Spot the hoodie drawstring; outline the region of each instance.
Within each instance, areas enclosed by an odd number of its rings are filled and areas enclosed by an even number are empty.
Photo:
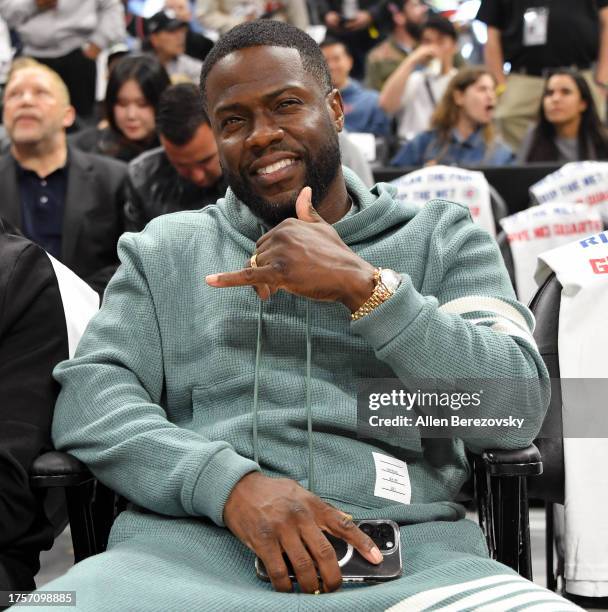
[[[306,406],[307,426],[308,448],[308,490],[314,493],[314,470],[313,449],[312,408],[311,397],[311,362],[312,350],[310,316],[310,300],[306,300],[306,307]],[[259,376],[261,361],[262,331],[262,324],[263,302],[259,299],[257,322],[257,333],[256,352],[254,372],[254,387],[252,423],[253,453],[254,461],[259,464],[258,418],[259,392]]]

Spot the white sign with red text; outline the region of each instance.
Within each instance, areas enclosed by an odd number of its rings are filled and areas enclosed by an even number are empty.
[[[496,234],[494,216],[492,211],[489,184],[482,172],[463,169],[455,167],[438,165],[423,168],[407,174],[391,182],[397,189],[397,198],[402,201],[421,206],[434,199],[443,199],[466,205],[469,208],[473,221],[484,227],[494,238]]]
[[[603,227],[602,219],[596,207],[582,204],[549,204],[531,208],[502,219],[499,222],[506,234],[513,260],[518,300],[528,304],[536,291],[537,287],[534,277],[538,257],[541,253],[573,241],[601,231]]]
[[[604,223],[608,223],[608,162],[588,161],[572,162],[564,165],[557,171],[550,174],[535,184],[530,188],[530,192],[539,205],[554,203],[582,203],[591,205],[596,207],[602,216]]]

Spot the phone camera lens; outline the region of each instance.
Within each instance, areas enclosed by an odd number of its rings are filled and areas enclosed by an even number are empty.
[[[374,530],[373,526],[367,523],[364,523],[360,525],[361,532],[362,531],[367,535],[371,537]]]

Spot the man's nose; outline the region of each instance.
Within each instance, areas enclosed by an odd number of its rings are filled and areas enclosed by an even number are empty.
[[[190,178],[192,182],[200,186],[204,186],[206,182],[206,173],[204,168],[200,168],[196,167],[198,168],[193,168],[190,174]]]
[[[22,92],[22,94],[18,97],[20,103],[25,104],[33,104],[35,99],[33,92],[27,90]]]
[[[284,136],[283,129],[270,117],[268,113],[261,113],[254,116],[252,129],[246,141],[247,145],[254,148],[265,148],[274,142],[282,140]]]

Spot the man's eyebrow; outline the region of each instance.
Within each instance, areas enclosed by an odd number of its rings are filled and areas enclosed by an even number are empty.
[[[300,85],[290,84],[268,93],[261,97],[266,102],[271,100],[290,90],[297,90],[301,91],[305,89]],[[240,109],[247,105],[240,103],[236,102],[230,104],[220,105],[215,111],[217,114],[225,112],[235,111]]]
[[[218,154],[218,153],[216,150],[215,152],[208,155],[202,158],[195,162],[193,163],[199,164],[204,163],[210,160]]]

